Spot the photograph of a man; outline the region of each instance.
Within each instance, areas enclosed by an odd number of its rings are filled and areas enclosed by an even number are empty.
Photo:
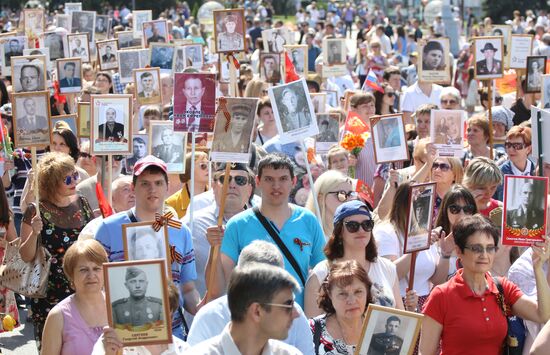
[[[139,57],[139,53],[136,51],[119,51],[120,63],[120,72],[121,82],[128,82],[132,81],[132,75],[134,69],[140,69]]]
[[[311,113],[307,110],[307,106],[304,101],[299,99],[293,87],[287,87],[282,92],[280,103],[276,106],[280,108],[279,114],[281,119],[281,124],[285,132],[308,126],[311,124],[312,118]]]
[[[72,42],[71,56],[74,57],[79,57],[83,58],[84,61],[88,61],[88,53],[86,49],[82,44],[82,40],[78,37],[74,37],[74,39]]]
[[[232,112],[231,119],[227,132],[224,132],[225,122],[225,118],[218,123],[212,149],[217,152],[248,153],[249,150],[250,140],[254,119],[254,106],[244,103],[232,105],[227,109]]]
[[[64,45],[63,38],[61,34],[54,33],[50,33],[44,34],[44,41],[45,47],[49,48],[50,54],[50,61],[54,61],[58,59],[65,58]]]
[[[138,136],[138,137],[134,136],[132,144],[133,153],[132,157],[126,158],[126,172],[133,172],[133,167],[137,161],[147,155],[147,144],[144,138]]]
[[[152,46],[151,55],[151,67],[158,67],[161,69],[165,69],[172,70],[173,58],[175,48],[170,46]]]
[[[145,71],[139,74],[138,87],[138,100],[141,103],[148,103],[159,102],[161,101],[159,83],[158,76],[158,72]]]
[[[338,121],[330,118],[331,117],[327,117],[321,119],[319,123],[319,129],[320,133],[317,137],[317,142],[338,142],[337,136],[338,130]],[[320,115],[317,116],[320,117]]]
[[[544,180],[536,181],[529,181],[527,180],[521,184],[511,185],[516,187],[515,189],[511,189],[511,193],[507,197],[507,207],[510,206],[513,200],[511,196],[518,196],[518,203],[516,207],[512,209],[507,209],[506,214],[506,224],[511,227],[521,229],[525,228],[529,230],[541,228],[544,224],[544,215],[545,213],[542,207],[543,203],[540,198],[545,198],[543,188],[537,189],[536,183],[544,183]],[[519,179],[509,179],[507,183],[514,182],[520,182]],[[537,197],[537,190],[539,193]]]
[[[23,43],[20,43],[20,40],[17,38],[12,38],[8,40],[10,41],[5,42],[4,45],[4,63],[6,67],[10,66],[11,64],[11,57],[14,56],[22,56],[24,47]]]
[[[546,58],[545,56],[533,56],[527,58],[527,83],[526,92],[531,93],[540,92],[542,88],[543,76],[545,73],[546,68],[545,64]]]
[[[145,271],[137,267],[128,267],[126,270],[124,285],[128,291],[129,296],[112,302],[112,308],[113,322],[116,327],[120,325],[129,325],[133,327],[137,327],[154,322],[163,321],[163,309],[162,300],[155,297],[147,296],[148,279]]]
[[[400,133],[399,128],[398,117],[385,119],[380,120],[376,125],[379,140],[381,148],[387,148],[396,147],[401,145]]]
[[[108,107],[105,111],[105,119],[106,123],[100,124],[98,128],[99,130],[99,136],[103,141],[118,142],[124,140],[124,125],[116,121],[117,115],[117,111],[112,107]]]
[[[304,73],[304,53],[299,49],[292,49],[291,52],[291,60],[297,73]]]
[[[265,79],[264,80],[269,83],[279,83],[281,80],[280,62],[279,61],[280,57],[276,54],[267,54],[265,55],[261,55],[262,61],[262,75]]]
[[[399,329],[401,324],[400,318],[396,316],[391,316],[387,318],[385,328],[385,332],[381,333],[377,333],[373,335],[371,342],[369,346],[368,355],[397,355],[400,353],[403,342],[403,339],[397,335]]]
[[[174,107],[174,130],[179,131],[212,132],[214,127],[215,105],[215,97],[214,76],[211,74],[202,74],[176,73],[176,80],[174,100],[175,100]]]
[[[97,37],[105,38],[107,35],[108,26],[107,28],[108,19],[108,16],[102,15],[97,15],[96,17],[95,32],[96,35],[100,35]]]
[[[129,260],[142,260],[166,258],[166,251],[163,252],[164,244],[162,234],[163,236],[163,229],[161,229],[158,236],[154,229],[149,226],[135,227],[129,238],[128,248]]]
[[[340,64],[343,62],[342,57],[342,53],[341,42],[339,41],[329,41],[328,43],[327,64],[330,65]]]
[[[60,75],[61,79],[59,83],[61,88],[69,88],[76,87],[81,88],[81,78],[77,75],[77,63],[71,61],[67,61],[63,66],[63,73]],[[78,66],[78,69],[80,69],[80,66]]]
[[[494,39],[491,43],[490,41],[486,41],[484,45],[480,50],[483,55],[483,59],[477,60],[476,58],[476,64],[475,66],[477,75],[497,75],[503,73],[502,61],[496,58],[500,58],[501,53],[499,53],[500,44],[502,43],[500,39],[498,40]]]
[[[190,46],[184,46],[185,52],[186,67],[198,67],[198,68],[202,67],[202,54],[200,51],[201,46],[197,46],[194,45]]]
[[[221,12],[217,14],[217,23],[221,23],[223,30],[216,34],[217,51],[221,52],[234,51],[242,51],[245,49],[244,38],[242,31],[242,19],[239,15],[240,13],[228,11],[229,12]]]
[[[268,41],[267,39],[268,46],[268,50],[273,53],[279,53],[283,52],[286,41],[285,37],[283,33],[283,29],[274,29],[270,31],[267,31]]]
[[[94,22],[95,12],[89,11],[76,11],[72,13],[72,22],[71,33],[90,33],[92,43],[93,42]]]
[[[47,117],[40,115],[37,111],[37,103],[32,97],[28,97],[23,99],[23,103],[24,115],[17,119],[17,130],[24,130],[28,134],[35,134],[39,133],[46,134],[49,132],[49,128],[48,121]]]
[[[104,63],[111,63],[116,62],[116,57],[114,53],[111,45],[106,45],[102,48],[104,49],[103,53],[105,53],[101,56],[103,64]]]
[[[150,29],[150,36],[147,30],[145,31],[146,35],[146,42],[148,47],[150,43],[166,43],[166,21],[160,21],[158,22],[151,22],[147,25],[145,25],[145,29]]]
[[[31,92],[44,90],[45,88],[43,81],[43,74],[39,66],[34,64],[25,64],[21,66],[19,79],[20,77],[21,90],[15,92]]]
[[[155,141],[153,146],[152,155],[162,160],[167,164],[172,163],[179,163],[183,162],[183,158],[182,153],[183,149],[181,145],[174,144],[174,137],[182,137],[174,134],[173,130],[169,127],[163,127],[160,136],[160,141],[156,140]]]
[[[438,41],[430,41],[423,47],[422,54],[422,70],[436,71],[440,71],[445,70],[445,52],[442,44]]]

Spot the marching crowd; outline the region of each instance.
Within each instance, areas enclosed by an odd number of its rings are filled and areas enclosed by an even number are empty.
[[[450,61],[450,81],[443,85],[420,81],[418,66],[431,57],[435,69],[446,52],[438,46],[426,48],[425,41],[449,36],[440,15],[430,24],[398,5],[389,17],[380,6],[360,2],[314,1],[303,7],[298,3],[294,23],[275,18],[272,1],[230,1],[224,6],[243,8],[246,24],[245,53],[239,60],[235,96],[258,99],[248,163],[211,163],[209,156],[210,140],[198,133],[180,158],[186,173],[171,174],[160,151],[155,153],[140,134],[149,134],[150,122],[174,120],[174,75],[160,73],[161,104],[133,104],[132,155],[93,155],[92,142],[81,136],[79,128],[61,121],[51,125],[50,144],[44,149],[13,146],[17,133],[13,92],[35,91],[12,75],[0,76],[1,151],[0,216],[1,255],[15,246],[22,262],[31,262],[45,251],[50,257],[45,298],[23,298],[4,286],[0,291],[3,331],[7,331],[6,318],[33,328],[37,349],[43,354],[355,354],[360,345],[361,354],[499,354],[510,350],[517,354],[550,354],[550,236],[524,247],[501,244],[505,175],[550,177],[550,164],[537,159],[531,106],[545,107],[540,93],[527,92],[527,81],[517,69],[517,90],[506,94],[475,78],[472,38],[491,35],[494,18],[476,19],[470,10],[463,16],[452,10],[462,32],[459,52]],[[263,29],[287,28],[294,37],[292,44],[307,46],[307,63],[303,76],[310,94],[335,92],[336,101],[327,100],[317,112],[337,115],[340,123],[338,136],[326,154],[315,154],[315,137],[291,144],[281,139],[274,105],[267,93],[285,80],[289,67],[280,68],[277,83],[269,83],[259,68]],[[129,266],[119,283],[128,289],[129,297],[111,305],[105,291],[104,264],[128,260],[124,225],[157,220],[168,213],[182,226],[167,225],[168,302],[172,339],[169,343],[127,346],[121,338],[117,323],[143,324],[162,319],[162,303],[146,293],[150,275]],[[121,83],[119,70],[101,70],[94,57],[82,66],[81,90],[71,95],[60,92],[55,68],[48,75],[48,120],[80,113],[78,103],[89,103],[91,95],[132,94],[135,103],[138,83]],[[212,34],[185,2],[156,15],[168,23],[168,42],[182,40],[203,45],[203,71],[217,74],[216,98],[233,92],[221,72],[222,60],[213,47]],[[351,117],[370,133],[372,116],[402,113],[410,160],[378,164],[373,139],[368,133],[358,149],[349,149],[343,141]],[[434,183],[428,247],[420,251],[404,254],[413,186]],[[430,132],[430,122],[436,110],[462,110],[466,118],[461,155],[440,156]],[[533,55],[550,56],[550,21],[545,11],[515,10],[507,23],[513,33],[533,36]],[[343,38],[357,50],[345,58],[346,75],[324,77],[325,40]],[[22,29],[23,11],[2,7],[0,15],[0,61],[5,61],[10,37]],[[106,6],[101,14],[109,17],[111,36],[132,30],[134,15],[127,7]],[[527,208],[511,217],[518,226],[529,229],[548,212],[529,202],[535,190],[525,190]],[[45,12],[45,31],[68,32],[58,27],[65,10],[61,4],[54,12]],[[391,317],[365,322],[370,304],[394,310]],[[134,259],[153,259],[154,241],[139,250],[135,239]],[[405,317],[412,314],[423,315],[419,336]],[[276,64],[292,61],[283,51]],[[27,320],[19,316],[20,308],[27,307]],[[41,42],[29,39],[29,48],[39,47]],[[184,65],[183,72],[199,72]]]

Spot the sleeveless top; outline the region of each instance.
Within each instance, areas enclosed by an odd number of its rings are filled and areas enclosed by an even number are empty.
[[[74,299],[74,295],[71,295],[63,300],[54,307],[54,309],[59,309],[63,315],[64,323],[62,333],[62,342],[61,355],[87,355],[91,353],[95,343],[103,333],[103,326],[94,327],[90,327],[81,316]]]

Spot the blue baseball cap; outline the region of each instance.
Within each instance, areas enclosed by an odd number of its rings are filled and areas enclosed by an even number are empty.
[[[370,212],[366,204],[359,200],[353,200],[342,203],[336,210],[333,219],[333,224],[335,225],[347,217],[355,215],[364,215],[369,217],[369,219],[372,219]]]

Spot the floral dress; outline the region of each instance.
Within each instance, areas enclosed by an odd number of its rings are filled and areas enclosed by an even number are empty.
[[[343,339],[334,339],[329,333],[326,327],[326,322],[327,316],[324,314],[309,320],[311,330],[315,337],[315,327],[321,327],[319,343],[317,345],[314,339],[314,347],[316,354],[321,355],[334,355],[338,354],[345,355],[354,355],[356,346],[346,344]]]
[[[32,311],[32,320],[34,327],[34,334],[37,346],[40,350],[40,342],[44,325],[49,311],[58,303],[73,293],[70,284],[63,271],[63,258],[67,249],[78,239],[78,235],[85,225],[93,219],[93,212],[86,199],[82,197],[78,197],[74,202],[67,206],[63,207],[59,207],[49,202],[44,201],[40,202],[40,211],[43,224],[43,228],[40,235],[42,244],[52,255],[46,298],[36,299],[32,299],[31,309]],[[31,204],[25,213],[24,222],[30,225],[32,218],[35,213],[35,205]]]
[[[16,322],[14,327],[18,327],[20,325],[19,318],[19,314],[13,290],[4,287],[0,287],[0,313],[2,313],[2,317],[0,319],[5,315],[10,315]],[[6,235],[7,233],[6,227],[0,225],[0,260],[4,259],[6,245],[7,245]],[[5,331],[0,321],[0,333]],[[11,223],[13,223],[13,217],[11,213],[10,214]]]

